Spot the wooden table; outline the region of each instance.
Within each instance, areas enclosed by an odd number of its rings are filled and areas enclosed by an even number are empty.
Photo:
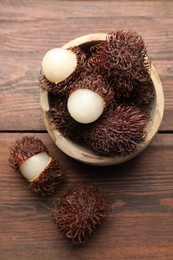
[[[173,118],[172,114],[173,96],[173,1],[85,1],[21,0],[0,0],[0,7],[0,145],[0,259],[59,259],[81,260],[86,259],[94,260],[149,259],[173,259]],[[117,166],[105,167],[97,167],[85,165],[70,158],[61,152],[55,145],[47,133],[43,124],[39,101],[39,93],[38,80],[41,60],[44,54],[48,49],[61,46],[70,40],[86,34],[101,32],[106,33],[121,29],[129,29],[136,30],[143,38],[147,45],[148,51],[159,74],[163,85],[165,97],[165,109],[164,118],[158,134],[148,148],[140,155],[131,161]],[[80,181],[90,181],[101,186],[102,190],[109,196],[112,204],[112,211],[110,216],[104,224],[97,231],[88,243],[82,246],[77,246],[68,241],[56,229],[49,213],[55,200],[71,185]],[[8,165],[9,147],[17,139],[27,135],[37,135],[48,147],[53,156],[59,159],[65,171],[67,178],[65,184],[56,191],[51,197],[43,198],[26,189],[23,177],[12,170]]]

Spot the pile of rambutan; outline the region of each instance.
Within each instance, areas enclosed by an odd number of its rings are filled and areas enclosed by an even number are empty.
[[[68,73],[64,72],[60,76],[61,69],[66,70],[59,65],[61,59],[65,62],[62,57],[54,55],[53,63],[46,53],[43,59],[40,81],[40,87],[49,92],[50,109],[47,113],[50,121],[63,136],[77,142],[82,142],[97,155],[109,157],[120,156],[125,156],[140,149],[147,135],[147,124],[150,119],[149,108],[154,97],[154,90],[153,83],[150,76],[151,65],[151,61],[147,53],[146,47],[142,38],[136,32],[126,31],[108,32],[106,39],[102,41],[96,42],[91,46],[83,47],[78,46],[65,50],[70,53],[71,57],[68,63],[70,67]]]
[[[75,142],[81,142],[96,154],[104,157],[126,156],[139,150],[145,139],[147,134],[147,125],[150,118],[149,110],[154,96],[154,87],[150,76],[151,66],[151,61],[147,53],[143,39],[135,32],[119,31],[108,33],[105,40],[93,42],[84,46],[76,46],[67,49],[61,48],[56,48],[49,51],[43,56],[41,75],[39,81],[40,87],[44,90],[48,91],[48,95],[50,108],[47,114],[50,122],[64,137],[69,138]],[[74,243],[79,244],[86,243],[99,225],[106,219],[110,212],[111,206],[106,196],[101,192],[97,186],[90,183],[77,183],[70,188],[56,201],[55,206],[51,212],[52,217],[57,227],[64,235]],[[22,139],[18,139],[10,148],[9,162],[11,167],[22,174],[25,179],[27,186],[33,191],[43,196],[48,196],[55,192],[58,187],[64,180],[64,172],[58,160],[52,158],[47,148],[39,138],[25,135]]]

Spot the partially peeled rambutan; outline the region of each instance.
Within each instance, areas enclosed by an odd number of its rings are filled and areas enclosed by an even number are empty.
[[[64,174],[62,168],[57,160],[53,159],[50,155],[46,147],[41,140],[34,136],[25,136],[21,139],[19,139],[10,147],[10,151],[9,162],[11,167],[17,171],[21,172],[27,181],[28,187],[29,188],[37,193],[39,193],[43,196],[49,195],[54,192],[57,187],[64,179]]]
[[[76,58],[76,66],[74,70],[68,77],[63,80],[59,82],[53,82],[47,79],[44,74],[43,70],[41,70],[41,75],[39,79],[39,87],[43,89],[54,94],[57,94],[68,95],[69,92],[71,88],[70,87],[73,82],[77,80],[80,75],[80,74],[83,69],[85,63],[86,57],[85,53],[77,46],[67,49],[68,50],[74,54],[75,54]],[[64,69],[66,68],[61,68]]]
[[[97,155],[110,157],[119,156],[125,156],[135,151],[139,150],[146,136],[146,129],[147,125],[148,115],[141,110],[135,106],[119,105],[115,110],[108,112],[108,114],[101,118],[94,124],[92,124],[88,131],[84,132],[83,137],[88,146],[94,151]]]
[[[67,98],[60,96],[57,95],[54,102],[53,101],[50,108],[47,112],[48,117],[50,122],[50,124],[54,125],[54,126],[64,137],[71,138],[71,140],[76,141],[78,141],[80,138],[81,133],[84,131],[85,127],[85,125],[79,123],[71,117],[68,111],[67,106]]]
[[[67,238],[71,239],[73,243],[80,244],[87,242],[97,226],[99,226],[108,215],[110,210],[110,206],[107,199],[105,195],[100,192],[97,186],[89,183],[79,183],[74,186],[68,190],[66,192],[56,203],[55,207],[52,211],[52,217],[57,227]]]
[[[71,86],[71,92],[72,92],[79,89],[87,89],[91,90],[96,93],[100,96],[102,97],[106,107],[113,101],[114,97],[114,89],[105,82],[102,76],[95,73],[87,74],[88,73],[83,73],[78,81],[75,81]]]

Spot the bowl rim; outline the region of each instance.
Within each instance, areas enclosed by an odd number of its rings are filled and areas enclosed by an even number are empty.
[[[127,161],[131,159],[143,151],[147,147],[154,137],[158,130],[162,121],[164,112],[164,95],[162,85],[158,73],[152,63],[151,65],[151,77],[155,90],[155,110],[154,115],[151,120],[152,120],[150,129],[141,147],[138,151],[132,153],[126,156],[107,157],[95,155],[94,153],[85,147],[76,143],[65,137],[57,130],[53,124],[50,125],[48,117],[46,112],[49,110],[48,92],[40,88],[40,102],[43,120],[45,126],[50,136],[53,140],[59,149],[72,158],[87,164],[99,166],[105,166],[119,164]],[[72,47],[77,45],[81,45],[87,42],[98,41],[106,40],[106,34],[100,33],[95,34],[90,34],[79,37],[69,42],[62,46],[62,48],[67,48]]]

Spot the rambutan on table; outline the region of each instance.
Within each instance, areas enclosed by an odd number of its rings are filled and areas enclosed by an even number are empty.
[[[0,145],[0,259],[10,260],[25,259],[92,260],[150,259],[173,260],[173,254],[173,99],[173,1],[164,0],[160,1],[79,1],[27,0],[0,0],[0,7]],[[39,93],[38,80],[42,57],[47,50],[56,47],[60,47],[74,38],[87,34],[100,32],[105,33],[122,29],[129,30],[136,30],[143,38],[147,46],[148,52],[163,84],[165,99],[165,111],[163,121],[157,136],[145,151],[134,159],[123,164],[107,167],[96,167],[83,164],[68,157],[57,148],[47,133],[43,124],[39,100]],[[110,198],[112,209],[110,216],[96,232],[88,243],[82,246],[74,245],[63,237],[57,230],[50,216],[50,211],[54,202],[69,186],[82,181],[89,181],[99,185],[104,193]],[[9,146],[24,135],[35,135],[41,139],[49,149],[52,155],[60,161],[66,174],[66,181],[52,196],[43,198],[35,194],[26,188],[23,177],[12,170],[8,164]]]

